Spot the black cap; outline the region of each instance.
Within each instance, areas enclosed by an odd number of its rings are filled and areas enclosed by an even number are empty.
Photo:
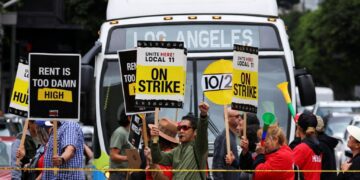
[[[315,115],[311,113],[307,112],[306,113],[302,113],[299,117],[298,121],[298,125],[302,128],[304,132],[309,128],[307,127],[311,127],[316,128],[317,124],[317,119]]]

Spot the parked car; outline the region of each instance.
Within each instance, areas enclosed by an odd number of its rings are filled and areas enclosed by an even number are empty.
[[[12,143],[16,140],[16,137],[12,136],[0,136],[0,168],[10,167],[11,165],[11,147]],[[9,180],[11,179],[11,170],[0,170],[0,179]]]
[[[323,118],[333,113],[360,113],[360,101],[321,101],[317,103],[316,104],[314,108],[313,113],[322,117]]]
[[[354,114],[338,113],[332,113],[330,114],[324,118],[325,130],[325,134],[326,134],[337,139],[338,139],[339,143],[338,144],[334,149],[335,153],[335,157],[336,161],[337,169],[339,169],[341,164],[346,160],[345,151],[347,147],[347,142],[346,135],[345,137],[344,133],[346,130],[346,128],[353,119],[359,115]]]

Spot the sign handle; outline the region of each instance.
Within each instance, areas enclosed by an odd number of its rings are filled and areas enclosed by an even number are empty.
[[[154,123],[157,128],[158,126],[159,117],[158,119],[159,113],[159,107],[156,107],[155,110],[155,116]],[[154,136],[156,137],[152,137],[153,144],[154,142],[155,144],[158,143],[159,137],[160,136]]]
[[[23,129],[22,135],[20,143],[18,150],[24,150],[25,146],[24,148],[25,137],[26,139],[26,133],[28,129],[28,125],[29,121],[30,120],[26,119],[25,122]],[[20,165],[20,160],[18,157],[16,160],[16,165]]]
[[[175,122],[177,122],[178,112],[178,108],[176,108],[175,118]]]
[[[57,127],[58,125],[56,120],[53,120],[53,142],[54,140],[53,145],[53,156],[57,156],[58,154],[58,147],[57,132]],[[54,170],[54,175],[57,175],[58,173],[58,171],[56,170]],[[55,166],[54,166],[55,168],[57,167]]]
[[[145,113],[142,119],[143,136],[144,146],[147,147],[148,147],[148,141],[147,130],[146,115]]]
[[[227,154],[229,155],[231,150],[230,147],[230,136],[229,131],[228,116],[227,109],[227,105],[224,105],[224,112],[225,126],[226,136],[226,140]]]
[[[247,112],[242,113],[244,114],[243,119],[244,120],[243,127],[244,125],[243,130],[243,135],[246,140],[247,136]]]

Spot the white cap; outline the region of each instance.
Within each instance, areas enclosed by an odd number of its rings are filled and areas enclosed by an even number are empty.
[[[360,142],[360,128],[356,126],[349,126],[348,125],[347,130],[351,136],[353,136],[356,140]]]

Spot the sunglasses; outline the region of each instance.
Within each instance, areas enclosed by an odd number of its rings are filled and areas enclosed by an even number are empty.
[[[190,129],[191,128],[193,127],[185,125],[180,126],[181,125],[177,126],[177,130],[179,131],[183,130],[186,131]]]

